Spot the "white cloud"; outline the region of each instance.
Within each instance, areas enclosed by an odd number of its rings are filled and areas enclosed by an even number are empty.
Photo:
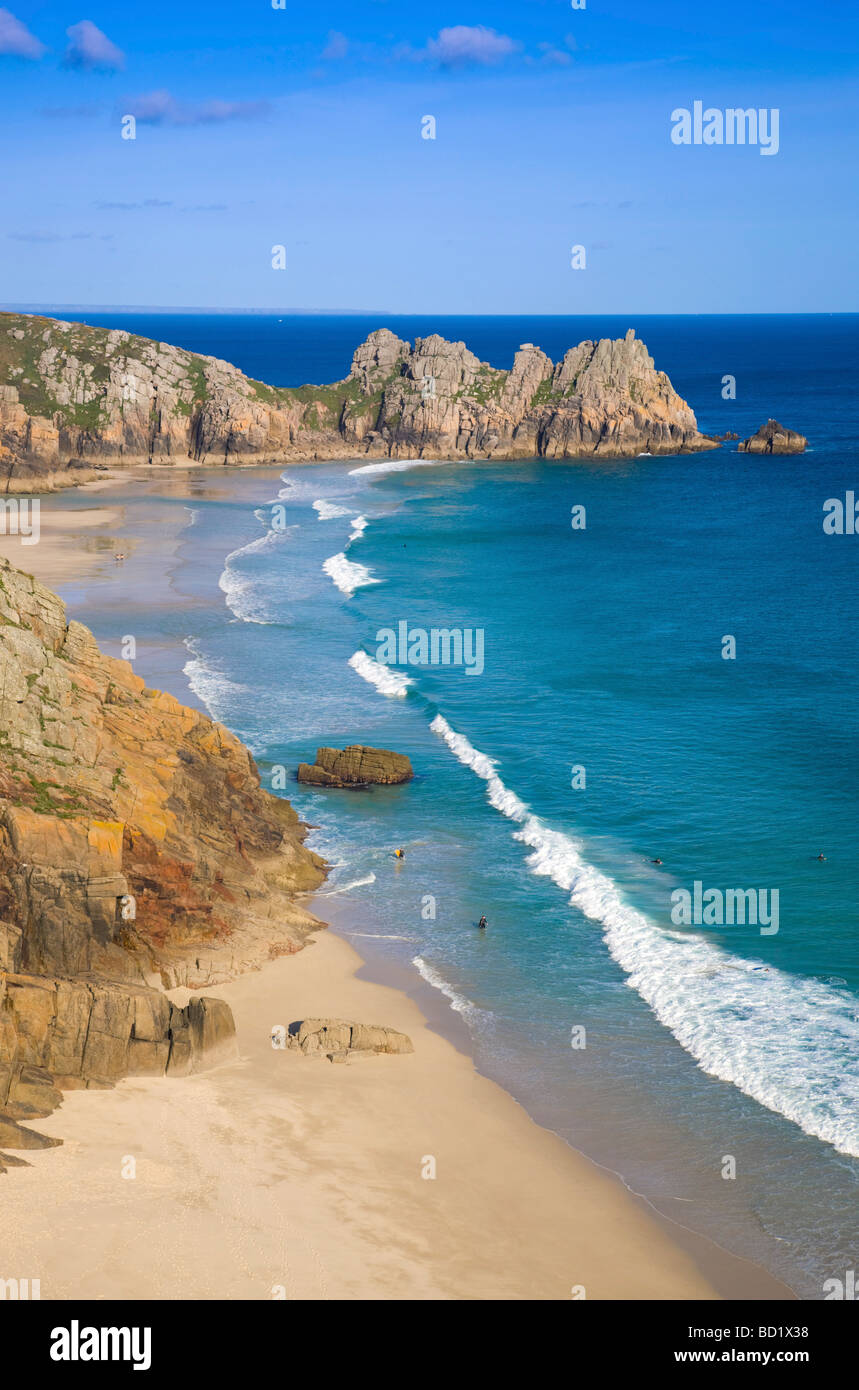
[[[91,20],[83,20],[67,28],[66,34],[70,41],[64,57],[65,66],[81,69],[109,71],[117,71],[123,69],[125,62],[125,55]]]
[[[47,49],[11,12],[4,8],[0,8],[0,55],[4,54],[37,60],[41,58]]]
[[[519,46],[512,38],[484,26],[472,26],[459,25],[441,29],[437,37],[429,40],[424,50],[412,55],[435,62],[442,66],[451,67],[474,65],[493,65],[502,61],[518,50]]]
[[[143,124],[195,125],[221,123],[233,120],[254,119],[267,113],[270,108],[266,101],[234,102],[215,99],[204,102],[182,104],[167,89],[158,89],[127,100],[123,111],[134,115],[137,121]]]
[[[339,60],[345,58],[349,50],[349,41],[344,34],[330,30],[326,46],[321,55],[323,60]]]

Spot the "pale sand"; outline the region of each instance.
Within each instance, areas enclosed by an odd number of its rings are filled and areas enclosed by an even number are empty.
[[[105,506],[71,510],[58,510],[53,505],[53,495],[39,497],[38,538],[33,544],[32,538],[0,532],[0,556],[50,587],[74,582],[117,564],[113,557],[116,552],[132,553],[133,543],[120,537],[125,509]]]
[[[281,1287],[290,1299],[569,1299],[575,1285],[594,1298],[791,1298],[790,1292],[762,1270],[657,1217],[619,1182],[533,1122],[505,1091],[476,1072],[469,1058],[427,1025],[416,1003],[401,991],[354,976],[361,959],[343,939],[324,932],[305,950],[213,992],[229,1000],[236,1018],[241,1059],[189,1079],[128,1080],[110,1092],[69,1092],[61,1109],[34,1127],[64,1139],[64,1147],[25,1155],[32,1165],[0,1176],[0,1278],[40,1279],[42,1298],[269,1299]],[[412,1036],[416,1053],[335,1064],[271,1048],[271,1027],[309,1016],[337,1017],[397,1027]],[[49,525],[29,564],[9,556],[50,584],[79,578],[88,535],[116,529],[116,514],[108,508],[65,514],[66,540]],[[437,1177],[425,1180],[420,1173],[428,1155],[435,1159]],[[136,1178],[121,1177],[125,1156],[136,1159]]]
[[[324,933],[304,951],[212,992],[230,1001],[239,1030],[241,1060],[187,1079],[126,1080],[114,1092],[75,1092],[37,1129],[65,1138],[64,1148],[26,1155],[34,1167],[7,1173],[1,1189],[3,1277],[40,1278],[42,1298],[268,1299],[279,1285],[290,1299],[570,1299],[573,1285],[584,1285],[588,1298],[710,1298],[714,1289],[639,1203],[616,1182],[534,1123],[504,1091],[476,1073],[470,1060],[427,1026],[414,1002],[396,990],[354,977],[360,959],[344,940]],[[271,1047],[271,1027],[314,1014],[383,1023],[408,1032],[416,1053],[334,1064]],[[127,1155],[137,1160],[134,1180],[120,1176]],[[421,1178],[427,1155],[436,1159],[436,1179]]]
[[[573,1286],[583,1286],[589,1299],[717,1298],[716,1289],[658,1220],[617,1182],[538,1125],[499,1086],[476,1073],[470,1059],[427,1026],[416,1004],[401,992],[354,976],[361,959],[343,939],[323,932],[306,950],[211,992],[229,1000],[237,1021],[241,1059],[187,1079],[126,1080],[111,1092],[69,1092],[63,1108],[35,1127],[66,1140],[63,1148],[25,1155],[34,1165],[0,1178],[3,1277],[40,1278],[42,1298],[270,1299],[281,1289],[291,1299],[570,1299]],[[272,1048],[271,1029],[306,1016],[329,1016],[393,1026],[410,1034],[416,1053],[335,1064]],[[765,1273],[700,1241],[720,1288],[736,1296],[791,1297]],[[434,1180],[420,1176],[430,1155],[437,1166]],[[121,1177],[129,1156],[136,1161],[136,1178]]]

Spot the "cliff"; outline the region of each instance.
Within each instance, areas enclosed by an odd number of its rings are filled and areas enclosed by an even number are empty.
[[[185,1072],[233,1047],[231,1011],[219,999],[194,999],[182,1010],[167,1000],[163,989],[182,984],[194,989],[226,980],[273,956],[298,950],[316,921],[293,901],[296,894],[322,882],[322,862],[303,845],[306,830],[289,804],[261,789],[257,769],[247,749],[226,729],[166,694],[148,689],[128,663],[104,656],[87,628],[67,620],[61,599],[4,561],[0,566],[0,1148],[31,1146],[13,1143],[15,1121],[47,1113],[58,1102],[58,1087],[108,1084],[125,1075]]]
[[[624,339],[579,343],[555,365],[537,346],[522,345],[508,373],[482,362],[464,346],[433,335],[409,344],[386,329],[376,330],[355,352],[349,376],[333,385],[280,388],[253,381],[228,363],[126,333],[33,316],[4,313],[0,315],[0,474],[6,481],[91,466],[192,460],[210,464],[344,458],[365,454],[373,457],[510,458],[616,457],[715,448],[715,443],[699,433],[694,415],[630,329]]]

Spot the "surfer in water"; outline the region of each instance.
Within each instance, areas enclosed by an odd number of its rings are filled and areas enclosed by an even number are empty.
[[[651,859],[651,863],[658,865],[662,865],[663,861],[659,857]]]
[[[398,848],[394,853],[394,857],[395,857],[401,860],[405,859],[405,853],[402,848]]]
[[[481,916],[481,917],[478,923],[478,928],[482,930],[486,929],[488,925],[487,920],[485,916]]]
[[[824,861],[826,860],[826,856],[821,852],[817,857],[818,862],[819,861]]]

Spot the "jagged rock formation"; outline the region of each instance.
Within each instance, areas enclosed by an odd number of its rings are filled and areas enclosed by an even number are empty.
[[[57,1087],[110,1084],[125,1074],[184,1073],[234,1047],[232,1015],[221,1000],[201,998],[179,1009],[164,996],[163,987],[217,984],[273,956],[297,951],[317,921],[294,902],[295,893],[314,888],[323,880],[322,861],[302,845],[306,832],[289,803],[261,790],[257,769],[247,749],[226,729],[167,695],[147,688],[128,663],[102,655],[88,629],[67,619],[62,601],[40,584],[3,561],[0,565],[0,1110],[10,1122],[45,1114],[57,1103]]]
[[[276,388],[249,379],[228,363],[125,333],[32,316],[2,313],[0,323],[0,478],[27,477],[83,466],[193,460],[212,464],[354,457],[362,452],[375,457],[508,458],[613,457],[707,449],[715,443],[699,433],[694,415],[630,329],[624,339],[580,343],[555,364],[537,347],[524,343],[507,373],[482,362],[462,344],[433,335],[410,344],[382,328],[357,348],[348,377],[332,385]]]
[[[409,757],[395,752],[359,745],[353,745],[341,750],[324,747],[317,748],[315,765],[300,764],[297,775],[298,781],[314,785],[338,788],[350,787],[357,788],[372,785],[400,784],[409,780],[414,776]]]
[[[789,455],[803,452],[807,445],[807,438],[797,432],[782,426],[771,417],[755,434],[739,444],[738,451],[758,454]]]
[[[276,1030],[272,1037],[273,1044],[301,1051],[307,1057],[326,1057],[333,1062],[345,1062],[351,1059],[383,1054],[408,1054],[415,1050],[408,1035],[383,1026],[359,1024],[341,1020],[323,1019],[308,1019],[292,1023],[283,1037]]]

